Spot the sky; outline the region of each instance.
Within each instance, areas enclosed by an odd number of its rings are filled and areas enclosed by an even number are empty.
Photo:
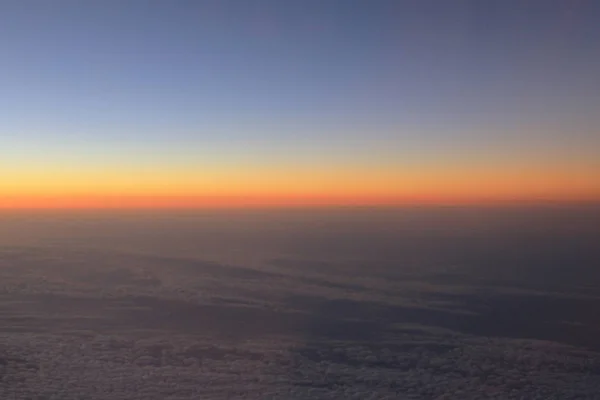
[[[112,0],[7,0],[0,2],[0,207],[173,207],[295,205],[367,205],[532,202],[600,202],[600,10],[600,1],[386,0],[208,0],[204,1]]]

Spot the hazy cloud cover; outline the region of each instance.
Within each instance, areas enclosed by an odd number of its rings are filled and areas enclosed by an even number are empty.
[[[186,218],[137,216],[133,217],[60,217],[31,219],[28,238],[4,237],[0,253],[0,397],[14,399],[190,399],[199,398],[348,399],[547,399],[596,398],[600,392],[600,345],[596,315],[600,300],[596,295],[598,250],[591,244],[597,232],[592,218],[587,222],[571,210],[570,216],[553,213],[552,232],[542,226],[547,217],[529,215],[530,225],[522,222],[523,214],[514,219],[473,216],[472,222],[449,212],[434,217],[426,213],[381,216],[287,215],[220,217],[195,216]],[[204,249],[224,239],[237,254],[209,253],[203,258]],[[120,234],[131,239],[113,241]],[[564,270],[578,271],[579,279]]]

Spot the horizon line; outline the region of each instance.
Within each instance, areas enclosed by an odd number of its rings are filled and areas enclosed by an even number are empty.
[[[283,196],[275,198],[271,197],[233,196],[114,196],[0,196],[0,210],[165,210],[258,209],[289,209],[348,208],[392,208],[415,207],[493,207],[504,206],[508,207],[521,206],[571,206],[600,205],[600,197],[577,198],[537,197],[481,197],[475,198],[471,196],[463,197],[446,198],[421,196],[405,197],[338,196]]]

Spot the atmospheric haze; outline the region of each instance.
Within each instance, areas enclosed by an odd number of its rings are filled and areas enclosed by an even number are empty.
[[[0,0],[0,400],[385,399],[413,400],[470,399],[600,399],[600,0]]]
[[[597,317],[600,283],[600,210],[596,207],[547,207],[525,208],[428,207],[380,209],[144,211],[27,211],[4,213],[0,218],[0,395],[12,399],[150,399],[241,398],[321,399],[364,398],[378,399],[595,398],[600,391],[600,337]]]

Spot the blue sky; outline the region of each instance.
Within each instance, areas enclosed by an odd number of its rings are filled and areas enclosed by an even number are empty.
[[[567,143],[575,143],[574,158],[589,157],[590,147],[598,146],[600,90],[600,3],[593,1],[442,1],[359,0],[253,1],[231,0],[197,1],[78,1],[8,0],[0,3],[0,77],[2,117],[0,140],[3,155],[18,153],[23,161],[43,154],[74,158],[101,153],[131,159],[153,153],[159,161],[203,151],[228,157],[306,157],[312,153],[322,162],[346,156],[378,160],[458,158],[487,151],[500,151],[506,161],[523,156],[523,147],[551,155]]]

